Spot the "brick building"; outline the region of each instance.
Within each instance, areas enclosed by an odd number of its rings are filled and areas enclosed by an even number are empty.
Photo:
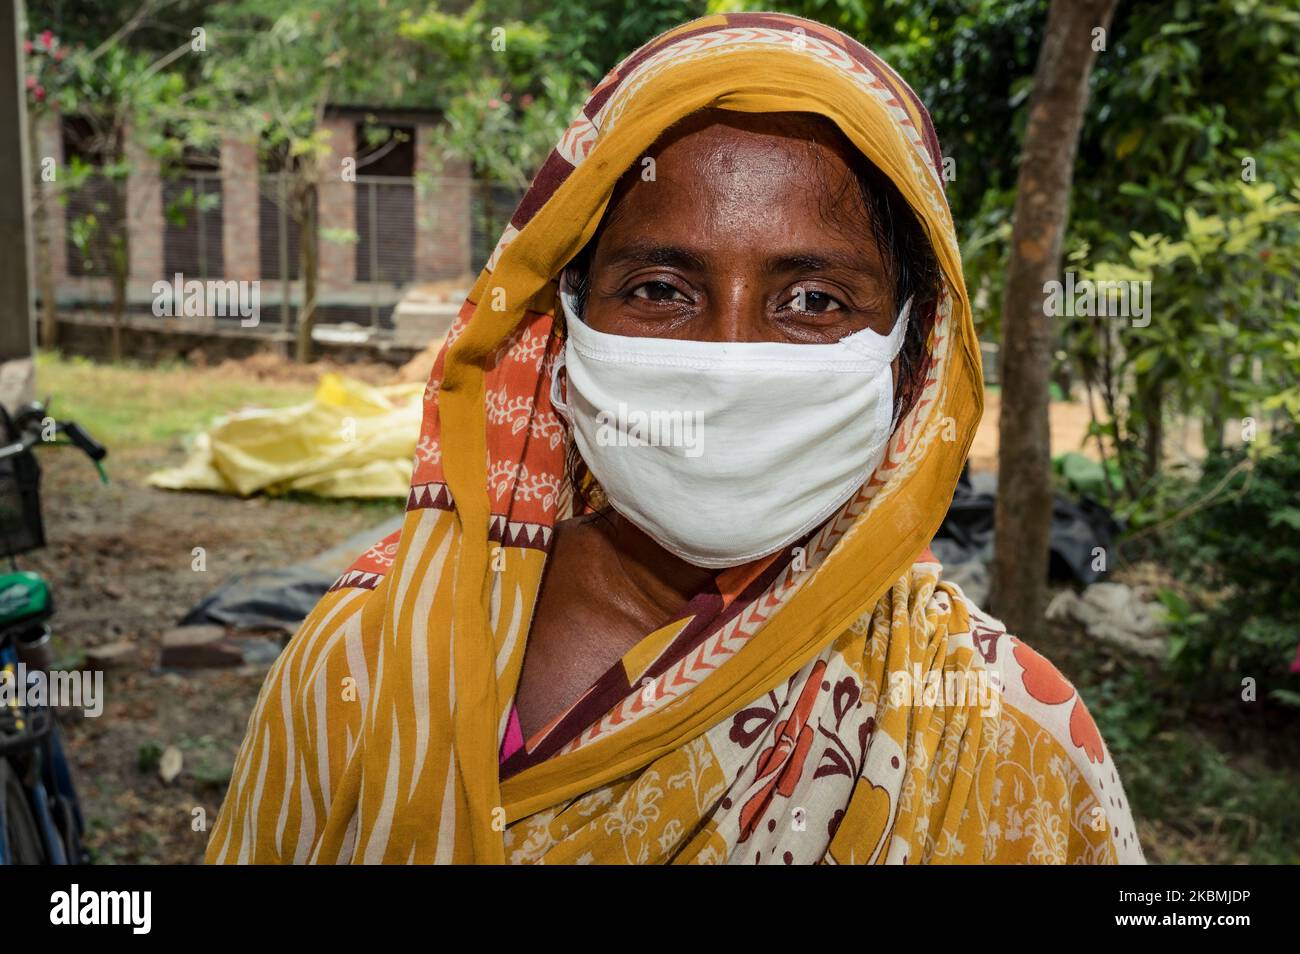
[[[111,311],[110,231],[124,231],[129,255],[127,298],[133,353],[145,356],[214,347],[212,339],[222,339],[218,350],[235,354],[265,347],[268,340],[286,348],[300,301],[299,224],[285,200],[284,176],[274,159],[260,158],[256,143],[230,138],[211,154],[190,154],[166,170],[128,134],[115,149],[129,162],[123,189],[95,175],[60,204],[46,202],[50,260],[60,318],[60,345],[97,353]],[[338,344],[401,352],[419,349],[446,327],[518,198],[511,190],[474,179],[465,161],[441,157],[433,141],[438,115],[425,111],[337,105],[326,112],[330,149],[315,195],[319,242],[317,340],[326,351]],[[238,321],[157,319],[153,313],[154,283],[177,275],[190,279],[259,282],[261,318],[256,328],[241,328]],[[46,116],[37,127],[37,152],[64,167],[75,156],[94,167],[116,158],[82,149],[76,117]],[[72,234],[94,212],[101,223],[89,242]]]

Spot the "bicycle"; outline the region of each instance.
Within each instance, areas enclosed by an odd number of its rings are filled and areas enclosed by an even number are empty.
[[[15,556],[45,546],[39,491],[40,468],[33,451],[37,445],[60,444],[78,447],[93,461],[103,481],[108,481],[101,462],[108,452],[74,421],[57,421],[47,416],[45,404],[32,402],[11,415],[0,406],[0,437],[8,442],[0,448],[0,557],[9,557],[11,572],[0,573],[0,678],[7,680],[8,698],[0,700],[0,864],[87,864],[90,858],[82,842],[84,821],[50,697],[31,703],[30,682],[48,674],[53,663],[49,620],[55,610],[51,585],[39,573],[18,570]]]

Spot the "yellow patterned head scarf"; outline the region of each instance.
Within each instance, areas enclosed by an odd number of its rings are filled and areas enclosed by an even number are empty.
[[[541,169],[472,290],[432,375],[404,526],[357,561],[322,600],[273,667],[259,698],[207,854],[209,862],[729,862],[1114,861],[1141,857],[1118,779],[1090,716],[1067,681],[944,582],[926,547],[947,509],[983,408],[979,352],[930,118],[905,82],[861,44],[818,23],[776,13],[707,16],[663,34],[620,63],[598,86]],[[555,319],[558,274],[593,235],[618,178],[678,119],[709,107],[746,112],[810,112],[825,116],[898,187],[932,242],[945,284],[929,326],[924,384],[875,475],[812,539],[802,555],[722,574],[716,595],[631,650],[570,741],[503,780],[499,761],[553,525],[573,507],[564,485],[568,435],[549,404],[549,374],[562,340]]]

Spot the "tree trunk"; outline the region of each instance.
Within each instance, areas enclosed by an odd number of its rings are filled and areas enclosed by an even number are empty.
[[[1216,388],[1203,412],[1202,425],[1202,438],[1207,457],[1215,456],[1221,452],[1224,446],[1224,437],[1226,425],[1226,416],[1223,409],[1224,400],[1222,391]],[[1228,369],[1224,367],[1215,370],[1222,381],[1232,380],[1228,375]]]
[[[1151,481],[1161,472],[1164,436],[1163,424],[1164,404],[1164,386],[1162,381],[1156,380],[1148,384],[1142,393],[1142,403],[1145,433],[1144,464],[1144,477],[1147,482]]]
[[[315,325],[318,277],[318,244],[316,210],[313,190],[307,193],[299,204],[301,210],[300,247],[300,276],[302,284],[302,301],[297,320],[296,351],[296,360],[301,363],[309,363],[313,357],[312,331]]]
[[[1011,631],[1030,638],[1042,637],[1046,596],[1052,499],[1048,405],[1053,333],[1045,307],[1046,282],[1059,278],[1060,257],[1067,219],[1074,161],[1088,97],[1088,80],[1096,56],[1094,30],[1107,30],[1118,0],[1053,0],[1036,68],[1020,164],[1002,316],[999,469],[991,605]]]
[[[34,119],[29,127],[32,181],[32,215],[35,244],[34,262],[36,285],[41,301],[38,341],[43,348],[50,349],[57,348],[58,333],[56,292],[49,224],[52,206],[58,208],[53,198],[54,190],[43,181],[37,126]]]

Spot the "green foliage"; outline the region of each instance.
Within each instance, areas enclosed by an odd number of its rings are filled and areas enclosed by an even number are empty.
[[[214,210],[220,203],[220,195],[215,193],[207,193],[200,195],[196,195],[192,187],[187,187],[174,200],[168,203],[164,209],[164,215],[167,221],[179,227],[185,227],[191,212],[205,212]]]
[[[223,0],[43,0],[25,5],[31,34],[50,29],[69,47],[78,47],[93,51],[113,37],[113,45],[121,45],[135,53],[153,59],[173,51],[182,41],[188,43],[190,24],[203,24],[208,18],[208,10]],[[198,65],[194,60],[182,60],[175,65],[184,69]],[[131,30],[122,29],[131,23]]]
[[[1154,847],[1163,863],[1204,862],[1209,859],[1193,854],[1184,845],[1217,852],[1213,860],[1262,864],[1293,863],[1300,859],[1300,789],[1289,772],[1276,770],[1255,754],[1220,748],[1216,739],[1193,727],[1185,706],[1170,694],[1179,688],[1130,667],[1096,685],[1079,687],[1118,767],[1136,818],[1178,834],[1172,846],[1163,837],[1154,843],[1144,834],[1144,845],[1150,858]]]
[[[88,123],[92,141],[81,145],[111,156],[117,155],[125,130],[130,126],[135,141],[145,148],[159,149],[164,122],[180,113],[183,81],[147,55],[135,53],[120,45],[115,44],[96,51],[74,50],[62,64],[48,97],[63,115],[79,116]],[[124,178],[128,168],[123,165],[104,173]]]
[[[163,746],[155,740],[150,740],[141,744],[137,750],[137,768],[140,773],[150,774],[156,772],[161,760]]]
[[[425,83],[432,101],[443,110],[444,120],[436,139],[447,155],[468,159],[479,174],[519,189],[527,185],[598,80],[622,58],[653,36],[701,13],[699,5],[672,0],[650,0],[630,8],[621,0],[594,0],[585,4],[545,6],[533,11],[531,4],[478,1],[459,15],[435,9],[404,18],[400,36],[416,44],[421,61],[452,65],[452,72]]]
[[[981,337],[996,341],[1000,327],[1007,254],[1010,240],[1015,196],[1014,188],[1003,189],[989,189],[983,196],[979,208],[968,220],[960,225],[962,259],[974,311],[980,323]]]
[[[457,91],[465,85],[465,77],[491,75],[509,86],[526,84],[530,75],[545,59],[549,52],[551,37],[546,28],[507,14],[512,5],[476,0],[461,12],[453,13],[434,7],[426,7],[420,12],[405,10],[401,15],[400,36],[414,41],[430,54],[429,59],[441,80],[454,77]]]
[[[1141,750],[1148,745],[1161,729],[1165,714],[1156,683],[1139,668],[1125,671],[1118,679],[1107,681],[1087,692],[1087,704],[1111,753],[1117,758]]]
[[[516,94],[502,91],[500,82],[486,76],[448,106],[443,115],[444,122],[434,133],[435,140],[446,156],[467,159],[478,175],[523,190],[580,106],[588,91],[569,75],[543,76],[541,93]]]
[[[654,37],[706,12],[706,4],[684,0],[587,0],[581,3],[541,5],[537,20],[549,33],[548,54],[554,63],[562,63],[578,77],[593,85],[626,56]]]
[[[1291,3],[1248,0],[1178,0],[1173,3],[1143,2],[1120,4],[1108,51],[1099,57],[1091,109],[1080,153],[1079,170],[1091,170],[1076,195],[1074,231],[1102,256],[1109,256],[1108,239],[1122,247],[1124,233],[1113,228],[1115,221],[1140,232],[1166,232],[1176,227],[1200,180],[1218,181],[1241,172],[1240,154],[1257,152],[1295,129],[1300,119],[1300,96],[1295,96],[1294,77],[1300,62],[1300,14]],[[1143,191],[1113,192],[1120,183],[1132,183]]]
[[[1154,489],[1150,478],[1159,471],[1152,450],[1166,420],[1174,413],[1201,418],[1203,444],[1213,452],[1223,445],[1226,422],[1236,420],[1249,429],[1300,418],[1300,209],[1300,178],[1292,180],[1289,196],[1272,182],[1231,179],[1194,182],[1195,198],[1183,206],[1180,230],[1174,235],[1132,233],[1125,259],[1099,262],[1081,271],[1081,277],[1102,281],[1150,281],[1150,321],[1143,328],[1122,319],[1066,318],[1062,333],[1070,359],[1092,390],[1099,394],[1112,428],[1113,445],[1130,501],[1148,501]],[[1300,137],[1290,137],[1287,144],[1300,144]]]
[[[287,0],[273,3],[262,0],[235,0],[215,6],[210,13],[209,55],[204,55],[199,111],[218,116],[227,132],[259,138],[265,152],[292,158],[289,167],[313,174],[330,149],[329,135],[323,127],[325,107],[332,103],[402,101],[412,74],[408,64],[382,56],[360,55],[360,51],[383,49],[394,41],[402,22],[400,4],[349,3],[344,0]]]
[[[1113,495],[1119,484],[1119,477],[1113,462],[1103,464],[1077,452],[1068,452],[1052,458],[1053,472],[1068,493],[1074,496],[1083,496],[1098,500],[1107,499]]]
[[[1258,680],[1261,694],[1277,689],[1284,693],[1300,688],[1286,670],[1300,644],[1300,593],[1292,583],[1300,573],[1300,429],[1292,428],[1253,458],[1241,449],[1219,451],[1207,460],[1203,474],[1188,496],[1203,505],[1163,534],[1162,551],[1166,564],[1196,589],[1193,598],[1167,593],[1161,596],[1171,615],[1171,666],[1189,680],[1211,679],[1238,685],[1244,676]]]

